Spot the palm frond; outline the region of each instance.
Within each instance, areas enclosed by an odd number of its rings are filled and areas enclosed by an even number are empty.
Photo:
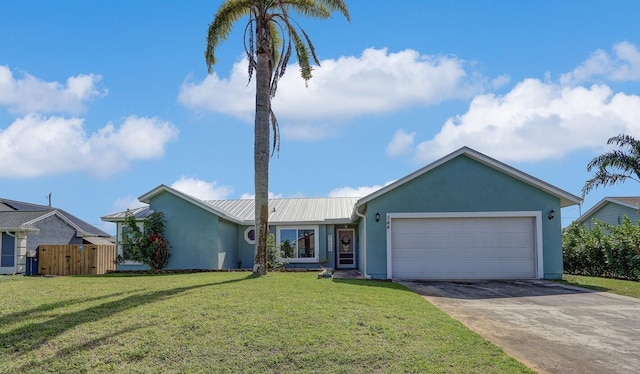
[[[245,28],[245,34],[244,38],[245,48],[245,52],[247,56],[248,64],[248,81],[247,85],[250,83],[254,72],[257,66],[257,62],[255,56],[255,42],[254,35],[253,26],[255,22],[252,15]],[[247,40],[249,44],[247,47]]]
[[[208,68],[208,72],[212,74],[212,67],[216,62],[215,51],[220,42],[228,37],[234,23],[243,16],[249,14],[252,2],[251,0],[227,0],[221,5],[216,13],[213,21],[209,26],[207,36],[207,47],[205,51],[205,60]]]
[[[590,192],[595,189],[599,187],[604,187],[609,186],[626,181],[628,179],[635,179],[630,176],[625,174],[614,174],[610,173],[605,169],[600,169],[593,177],[588,180],[583,187],[582,192],[583,197]]]
[[[628,135],[621,134],[611,138],[606,143],[610,145],[613,144],[617,145],[620,149],[611,150],[592,159],[587,165],[587,172],[597,168],[595,175],[586,182],[582,190],[583,196],[594,189],[601,186],[606,186],[624,182],[629,179],[640,182],[640,142]]]
[[[270,120],[272,128],[273,134],[273,147],[271,155],[272,157],[276,151],[279,156],[280,146],[280,136],[279,125],[276,117],[275,114],[271,108],[270,109]]]

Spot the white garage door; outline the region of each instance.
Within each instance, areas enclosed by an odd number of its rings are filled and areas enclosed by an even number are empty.
[[[390,245],[392,278],[411,279],[514,279],[535,278],[537,273],[535,223],[535,217],[435,217],[433,218],[392,218],[390,224]]]

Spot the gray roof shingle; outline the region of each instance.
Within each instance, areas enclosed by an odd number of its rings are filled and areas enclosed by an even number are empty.
[[[60,216],[72,223],[78,230],[78,235],[85,236],[110,237],[111,235],[76,217],[63,210],[43,205],[34,204],[12,200],[0,198],[0,228],[8,229],[10,224],[12,229],[19,228],[25,225],[35,228],[34,223],[48,215],[55,214]]]

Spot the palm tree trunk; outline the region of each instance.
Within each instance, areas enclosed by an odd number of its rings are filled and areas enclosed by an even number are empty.
[[[267,273],[267,252],[268,218],[269,213],[268,200],[270,144],[269,140],[271,101],[270,93],[271,65],[269,61],[269,46],[267,35],[257,35],[258,44],[257,53],[256,82],[256,111],[254,129],[254,155],[255,189],[255,220],[257,236],[255,246],[255,254],[253,274],[263,275]],[[269,33],[267,28],[261,32]]]

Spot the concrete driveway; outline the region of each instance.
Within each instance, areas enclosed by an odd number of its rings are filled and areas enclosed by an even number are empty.
[[[505,351],[536,371],[543,373],[640,373],[640,299],[631,298],[603,292],[597,292],[547,281],[534,280],[530,281],[481,281],[467,282],[397,281],[416,292],[445,312],[500,347]]]

